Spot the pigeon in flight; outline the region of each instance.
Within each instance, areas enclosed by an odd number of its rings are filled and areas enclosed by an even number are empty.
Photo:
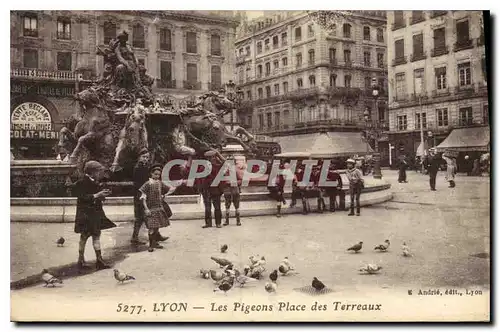
[[[43,269],[42,274],[42,279],[45,283],[44,287],[48,287],[46,286],[51,285],[55,288],[56,284],[63,284],[62,280],[59,279],[50,274],[47,269]]]
[[[349,251],[355,251],[353,252],[358,253],[362,248],[363,243],[361,240],[359,243],[354,245],[346,250]]]
[[[385,252],[389,248],[390,244],[390,239],[389,241],[388,239],[384,241],[384,243],[379,245],[374,248],[374,250],[384,251]]]
[[[126,281],[133,280],[137,280],[132,276],[125,274],[127,273],[122,272],[117,269],[114,269],[114,278],[119,282],[123,283]]]

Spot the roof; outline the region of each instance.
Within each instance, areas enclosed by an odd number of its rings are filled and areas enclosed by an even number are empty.
[[[339,156],[343,156],[362,155],[374,152],[362,137],[360,132],[328,132],[326,133],[320,133],[296,135],[283,137],[274,137],[280,144],[282,153],[275,156],[284,156],[291,157],[295,156],[298,157],[310,154],[310,158],[329,158]]]
[[[446,150],[463,151],[488,151],[490,142],[490,126],[482,126],[480,127],[475,127],[454,129],[443,142],[436,147],[439,152]]]

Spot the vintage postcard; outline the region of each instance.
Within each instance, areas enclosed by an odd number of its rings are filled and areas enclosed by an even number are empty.
[[[490,309],[490,90],[491,36],[489,11],[449,10],[301,10],[291,11],[183,10],[14,10],[10,12],[10,141],[11,321],[210,322],[490,322]]]

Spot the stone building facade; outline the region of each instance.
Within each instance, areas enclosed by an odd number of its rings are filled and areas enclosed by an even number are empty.
[[[364,112],[368,110],[371,119],[383,121],[387,120],[386,107],[387,84],[386,75],[387,66],[386,55],[386,21],[385,12],[356,11],[350,15],[348,20],[338,21],[334,29],[327,31],[323,29],[304,11],[268,11],[265,16],[242,24],[236,39],[236,82],[244,94],[243,106],[238,115],[240,123],[255,133],[278,137],[323,131],[360,131],[365,127]],[[382,87],[381,94],[376,102],[372,96],[372,83],[374,79]]]
[[[149,75],[155,78],[154,92],[167,94],[178,99],[192,99],[210,89],[218,89],[233,78],[234,54],[233,49],[236,29],[238,22],[233,11],[11,11],[11,144],[18,158],[55,158],[54,146],[57,142],[58,131],[65,119],[76,113],[78,105],[73,102],[73,94],[86,87],[103,71],[103,59],[96,54],[96,47],[105,45],[121,31],[127,31],[131,45],[139,62],[145,66]]]
[[[393,160],[402,154],[412,156],[423,153],[430,146],[436,146],[445,139],[453,128],[488,125],[489,120],[485,44],[482,11],[390,11],[387,16],[388,27],[389,91],[389,140],[394,149]],[[421,147],[421,131],[423,132],[424,143]]]

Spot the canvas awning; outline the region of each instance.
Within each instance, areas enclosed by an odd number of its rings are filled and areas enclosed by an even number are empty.
[[[438,152],[442,152],[448,150],[463,152],[472,151],[489,151],[490,137],[490,126],[483,126],[481,127],[475,127],[454,129],[443,142],[436,147]]]
[[[276,141],[280,144],[282,153],[276,155],[276,157],[299,157],[309,154],[311,158],[327,158],[358,155],[364,155],[373,153],[373,151],[362,137],[360,132],[328,132],[326,133],[302,134],[283,137],[275,137]]]

